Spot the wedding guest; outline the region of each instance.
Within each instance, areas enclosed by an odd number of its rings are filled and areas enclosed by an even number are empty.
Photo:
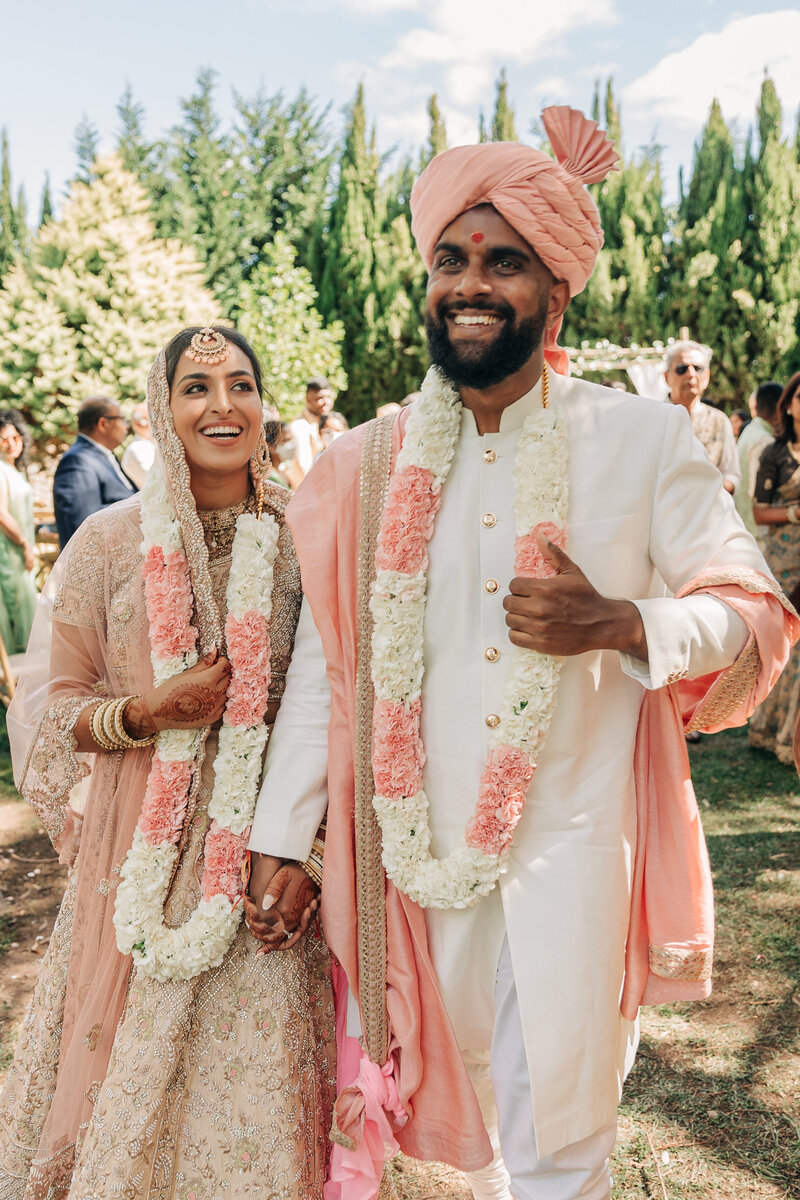
[[[320,418],[320,433],[324,446],[327,447],[341,435],[349,430],[350,426],[343,414],[334,410]]]
[[[693,432],[704,447],[709,460],[722,473],[724,489],[733,494],[740,481],[740,473],[731,423],[723,412],[702,401],[710,380],[711,348],[693,341],[676,341],[669,346],[665,355],[665,377],[669,391],[669,402],[685,407],[691,419]]]
[[[790,378],[782,392],[777,409],[781,427],[774,439],[763,447],[755,480],[753,503],[754,520],[763,533],[764,555],[772,571],[787,595],[797,602],[800,579],[800,371]],[[785,765],[793,765],[793,736],[800,712],[800,649],[796,646],[773,691],[754,713],[747,729],[751,746],[770,751]]]
[[[78,437],[61,459],[54,474],[53,499],[55,516],[62,551],[87,516],[109,505],[133,495],[138,489],[124,473],[114,453],[128,434],[128,424],[117,402],[109,398],[100,396],[84,400],[78,411]]]
[[[155,454],[155,446],[152,436],[146,404],[139,404],[134,407],[131,417],[131,426],[134,436],[123,452],[121,468],[139,490],[143,487],[147,474],[153,465]]]
[[[752,417],[740,434],[737,444],[737,452],[741,473],[741,483],[734,496],[735,505],[748,531],[761,542],[764,535],[764,527],[756,524],[753,513],[753,496],[758,468],[763,450],[773,439],[781,424],[781,417],[778,407],[783,389],[780,383],[770,381],[759,386],[750,398]]]
[[[267,481],[260,366],[246,340],[233,328],[184,329],[157,355],[148,384],[149,411],[159,458],[141,494],[86,519],[57,564],[32,635],[32,664],[7,714],[18,787],[40,815],[62,860],[74,868],[0,1101],[0,1195],[125,1196],[147,1200],[256,1195],[322,1200],[331,1114],[333,1016],[327,950],[316,928],[307,933],[322,865],[319,848],[303,871],[292,935],[278,937],[284,952],[266,954],[241,921],[245,841],[259,781],[263,749],[282,696],[300,602],[300,578],[284,514],[288,493]],[[89,785],[82,813],[73,807],[77,785]]]
[[[323,376],[315,376],[309,380],[306,386],[305,408],[303,414],[289,424],[289,432],[294,443],[294,465],[292,473],[299,483],[310,469],[315,459],[324,447],[320,432],[320,418],[333,410],[333,390],[329,381]]]
[[[0,633],[8,654],[20,653],[26,649],[37,601],[37,590],[34,576],[35,556],[35,530],[32,489],[24,473],[30,441],[30,432],[20,412],[13,409],[0,410]]]

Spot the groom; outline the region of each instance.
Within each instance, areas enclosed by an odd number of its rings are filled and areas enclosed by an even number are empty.
[[[795,620],[680,409],[570,379],[557,337],[564,311],[591,274],[603,238],[598,213],[584,185],[603,179],[617,157],[596,126],[571,109],[549,109],[543,117],[556,158],[514,143],[447,150],[428,166],[412,193],[413,231],[429,271],[426,322],[432,364],[421,399],[389,426],[383,418],[338,439],[315,466],[288,511],[307,596],[251,838],[254,860],[251,893],[257,906],[278,863],[305,859],[327,805],[328,823],[322,902],[325,933],[349,985],[348,1034],[363,1038],[364,1055],[343,1054],[334,1132],[334,1179],[366,1178],[387,1143],[419,1158],[446,1160],[467,1172],[475,1195],[532,1200],[607,1197],[619,1091],[636,1049],[638,1004],[708,995],[713,933],[708,865],[688,776],[681,711],[690,729],[741,723],[778,675],[797,632]],[[251,927],[275,945],[281,915],[292,930],[288,888],[268,913],[251,911]]]

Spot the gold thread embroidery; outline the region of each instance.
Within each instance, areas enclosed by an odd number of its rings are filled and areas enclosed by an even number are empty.
[[[652,971],[661,978],[702,982],[710,979],[712,971],[713,953],[712,949],[694,950],[672,947],[663,947],[651,945],[649,949],[649,964]]]
[[[388,1033],[386,1009],[386,958],[385,875],[382,864],[381,834],[373,807],[372,724],[374,695],[371,672],[372,618],[369,605],[371,586],[375,576],[375,554],[379,525],[388,486],[394,418],[393,414],[370,423],[366,429],[362,452],[360,490],[361,517],[357,599],[358,651],[356,681],[355,790],[355,824],[358,908],[359,913],[358,944],[360,1000],[367,1051],[374,1062],[383,1065],[388,1055]]]
[[[706,698],[685,728],[686,733],[712,728],[720,724],[737,709],[751,692],[761,670],[761,661],[755,637],[752,633],[745,648],[734,663],[728,668],[712,686]]]

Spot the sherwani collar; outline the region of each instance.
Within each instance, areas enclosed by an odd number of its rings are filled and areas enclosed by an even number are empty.
[[[500,434],[520,430],[528,416],[541,408],[542,385],[541,376],[534,386],[525,394],[502,411],[500,422]],[[480,437],[472,410],[463,407],[460,433],[460,437]],[[549,375],[550,387],[552,391],[555,374],[551,369]]]

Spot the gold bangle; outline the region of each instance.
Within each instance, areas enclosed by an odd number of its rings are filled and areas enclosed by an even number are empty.
[[[114,718],[116,710],[120,702],[120,698],[114,698],[107,702],[103,713],[102,722],[102,726],[103,732],[110,744],[112,749],[116,750],[124,748],[120,744],[114,729]]]
[[[104,750],[113,750],[114,746],[105,735],[103,728],[103,721],[109,701],[103,701],[94,708],[91,715],[90,724],[90,728],[92,736],[99,747]]]
[[[322,884],[322,865],[321,861],[317,862],[309,855],[309,859],[304,862],[299,864],[307,875],[317,887],[321,890]]]
[[[154,744],[158,736],[158,732],[141,739],[132,738],[124,727],[123,721],[124,713],[128,705],[135,699],[142,699],[138,696],[128,696],[117,703],[113,711],[113,726],[115,735],[118,742],[123,748],[143,748]]]

